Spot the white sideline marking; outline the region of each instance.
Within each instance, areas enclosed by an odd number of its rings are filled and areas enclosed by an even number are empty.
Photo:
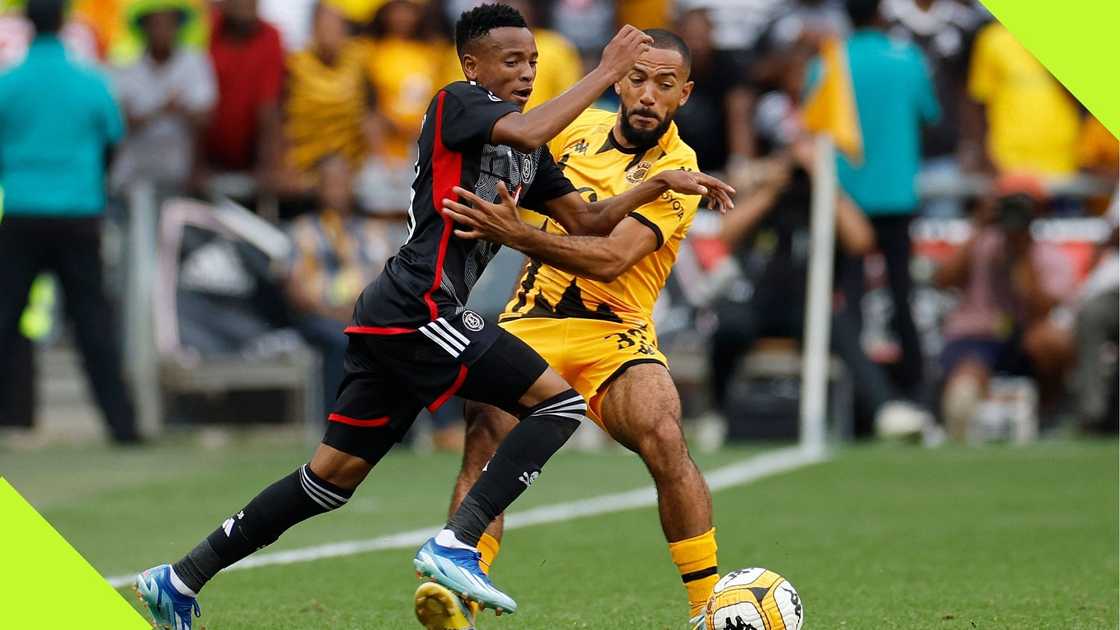
[[[229,567],[225,571],[243,570],[252,568],[306,562],[378,551],[418,547],[441,528],[441,524],[371,539],[339,542],[291,550],[272,552],[251,556]],[[505,526],[506,530],[567,521],[656,505],[657,500],[655,487],[651,485],[639,489],[535,508],[506,515]],[[767,477],[825,461],[828,456],[824,453],[793,447],[759,455],[714,470],[705,475],[711,490],[716,491],[752,482]],[[131,584],[135,578],[134,574],[110,577],[107,582],[118,588]]]

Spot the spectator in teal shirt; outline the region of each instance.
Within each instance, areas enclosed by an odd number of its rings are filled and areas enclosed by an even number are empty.
[[[909,268],[911,254],[910,221],[918,205],[917,177],[921,162],[922,125],[935,123],[940,118],[940,108],[925,57],[916,45],[889,39],[884,31],[886,23],[880,12],[880,0],[847,0],[847,10],[855,30],[845,43],[863,142],[863,160],[857,164],[843,155],[837,157],[837,173],[841,186],[871,220],[878,246],[885,260],[893,306],[892,327],[902,348],[901,373],[902,386],[913,393],[922,383],[923,360],[919,338],[910,307],[912,284]],[[840,277],[848,305],[859,322],[864,289],[863,258],[843,259]],[[811,87],[820,79],[821,67],[818,59],[809,70],[808,81]]]
[[[93,69],[71,61],[57,35],[63,23],[65,0],[28,0],[25,11],[37,34],[23,63],[0,75],[0,186],[4,191],[4,213],[0,226],[0,358],[9,354],[18,331],[18,322],[34,278],[42,271],[53,271],[58,277],[91,385],[112,437],[119,444],[139,441],[133,406],[122,379],[120,346],[103,288],[101,257],[101,218],[105,204],[105,163],[108,151],[124,134],[124,122],[104,79]]]
[[[8,216],[88,217],[101,214],[105,205],[105,150],[120,141],[125,133],[122,115],[109,90],[107,82],[94,67],[81,65],[71,60],[56,33],[39,32],[30,46],[25,60],[19,65],[0,75],[0,182],[5,192],[5,209]]]

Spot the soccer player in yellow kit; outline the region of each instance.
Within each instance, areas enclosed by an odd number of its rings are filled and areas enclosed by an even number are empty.
[[[682,430],[680,400],[657,340],[652,317],[653,304],[665,283],[696,212],[701,197],[670,193],[634,211],[615,226],[605,226],[601,236],[570,236],[553,219],[525,212],[519,219],[512,197],[504,196],[506,204],[489,204],[464,191],[456,191],[474,207],[445,200],[445,211],[462,227],[456,235],[500,242],[526,253],[531,259],[499,324],[535,349],[588,400],[591,417],[616,440],[642,457],[657,487],[661,525],[688,594],[692,627],[703,627],[703,608],[718,578],[716,544],[710,494],[705,481],[688,452]],[[553,156],[577,189],[589,199],[616,195],[665,170],[698,170],[695,152],[680,139],[672,115],[688,100],[690,53],[679,37],[666,31],[650,30],[654,45],[615,87],[622,103],[619,113],[590,109],[548,144]],[[493,406],[469,404],[467,409],[468,429],[465,455],[451,505],[455,509],[516,419]],[[479,543],[485,569],[498,553],[502,524],[498,519]],[[430,627],[470,627],[463,622]]]

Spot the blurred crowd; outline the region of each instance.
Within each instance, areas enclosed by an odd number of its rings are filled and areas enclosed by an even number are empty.
[[[832,348],[853,376],[858,403],[872,421],[863,431],[904,432],[934,412],[962,440],[997,374],[1028,375],[1044,408],[1063,408],[1086,424],[1115,424],[1115,376],[1100,379],[1106,348],[1115,348],[1117,323],[1116,182],[1120,164],[1117,141],[977,1],[961,0],[503,0],[523,11],[535,32],[540,58],[531,107],[558,94],[580,77],[619,24],[673,28],[691,46],[694,91],[675,121],[706,171],[725,175],[740,192],[736,211],[696,229],[703,271],[721,278],[696,319],[709,336],[710,407],[731,418],[729,385],[741,356],[769,337],[800,337],[809,249],[808,223],[813,160],[799,111],[821,76],[820,46],[833,38],[845,42],[863,137],[863,156],[839,158],[838,248]],[[0,178],[5,194],[0,232],[0,357],[7,356],[34,276],[45,269],[57,274],[99,403],[118,441],[136,440],[134,411],[121,378],[121,358],[99,269],[100,217],[107,207],[123,207],[136,182],[152,183],[160,198],[233,199],[284,230],[291,245],[277,275],[289,325],[322,354],[324,405],[332,398],[346,341],[340,330],[358,293],[394,252],[404,235],[417,133],[434,90],[461,77],[452,39],[454,20],[473,0],[0,0]],[[915,267],[914,221],[923,217],[967,224],[926,280],[955,296],[936,322],[941,349],[932,348],[914,317]],[[1044,218],[1098,217],[1111,228],[1093,241],[1091,256],[1072,263],[1031,227]],[[892,357],[867,349],[866,294],[877,280],[887,296]],[[66,122],[86,115],[100,119],[95,137]],[[54,24],[50,10],[66,4],[65,22]],[[35,170],[45,164],[49,173],[67,172],[61,184]],[[70,246],[42,247],[51,237]],[[456,444],[454,430],[440,443]]]

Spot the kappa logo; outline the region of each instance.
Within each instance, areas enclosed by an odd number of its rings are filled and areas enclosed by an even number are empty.
[[[527,472],[523,472],[518,478],[527,488],[531,486],[538,478],[540,474],[539,470],[531,473]]]
[[[636,184],[641,183],[646,177],[652,165],[651,161],[643,161],[627,172],[626,179],[627,183]]]
[[[730,618],[726,618],[726,622],[724,628],[720,630],[757,630],[753,624],[744,622],[741,616],[735,616],[734,625]]]
[[[464,326],[469,330],[475,332],[481,331],[485,324],[483,318],[476,313],[470,310],[466,310],[463,314],[462,319]]]

